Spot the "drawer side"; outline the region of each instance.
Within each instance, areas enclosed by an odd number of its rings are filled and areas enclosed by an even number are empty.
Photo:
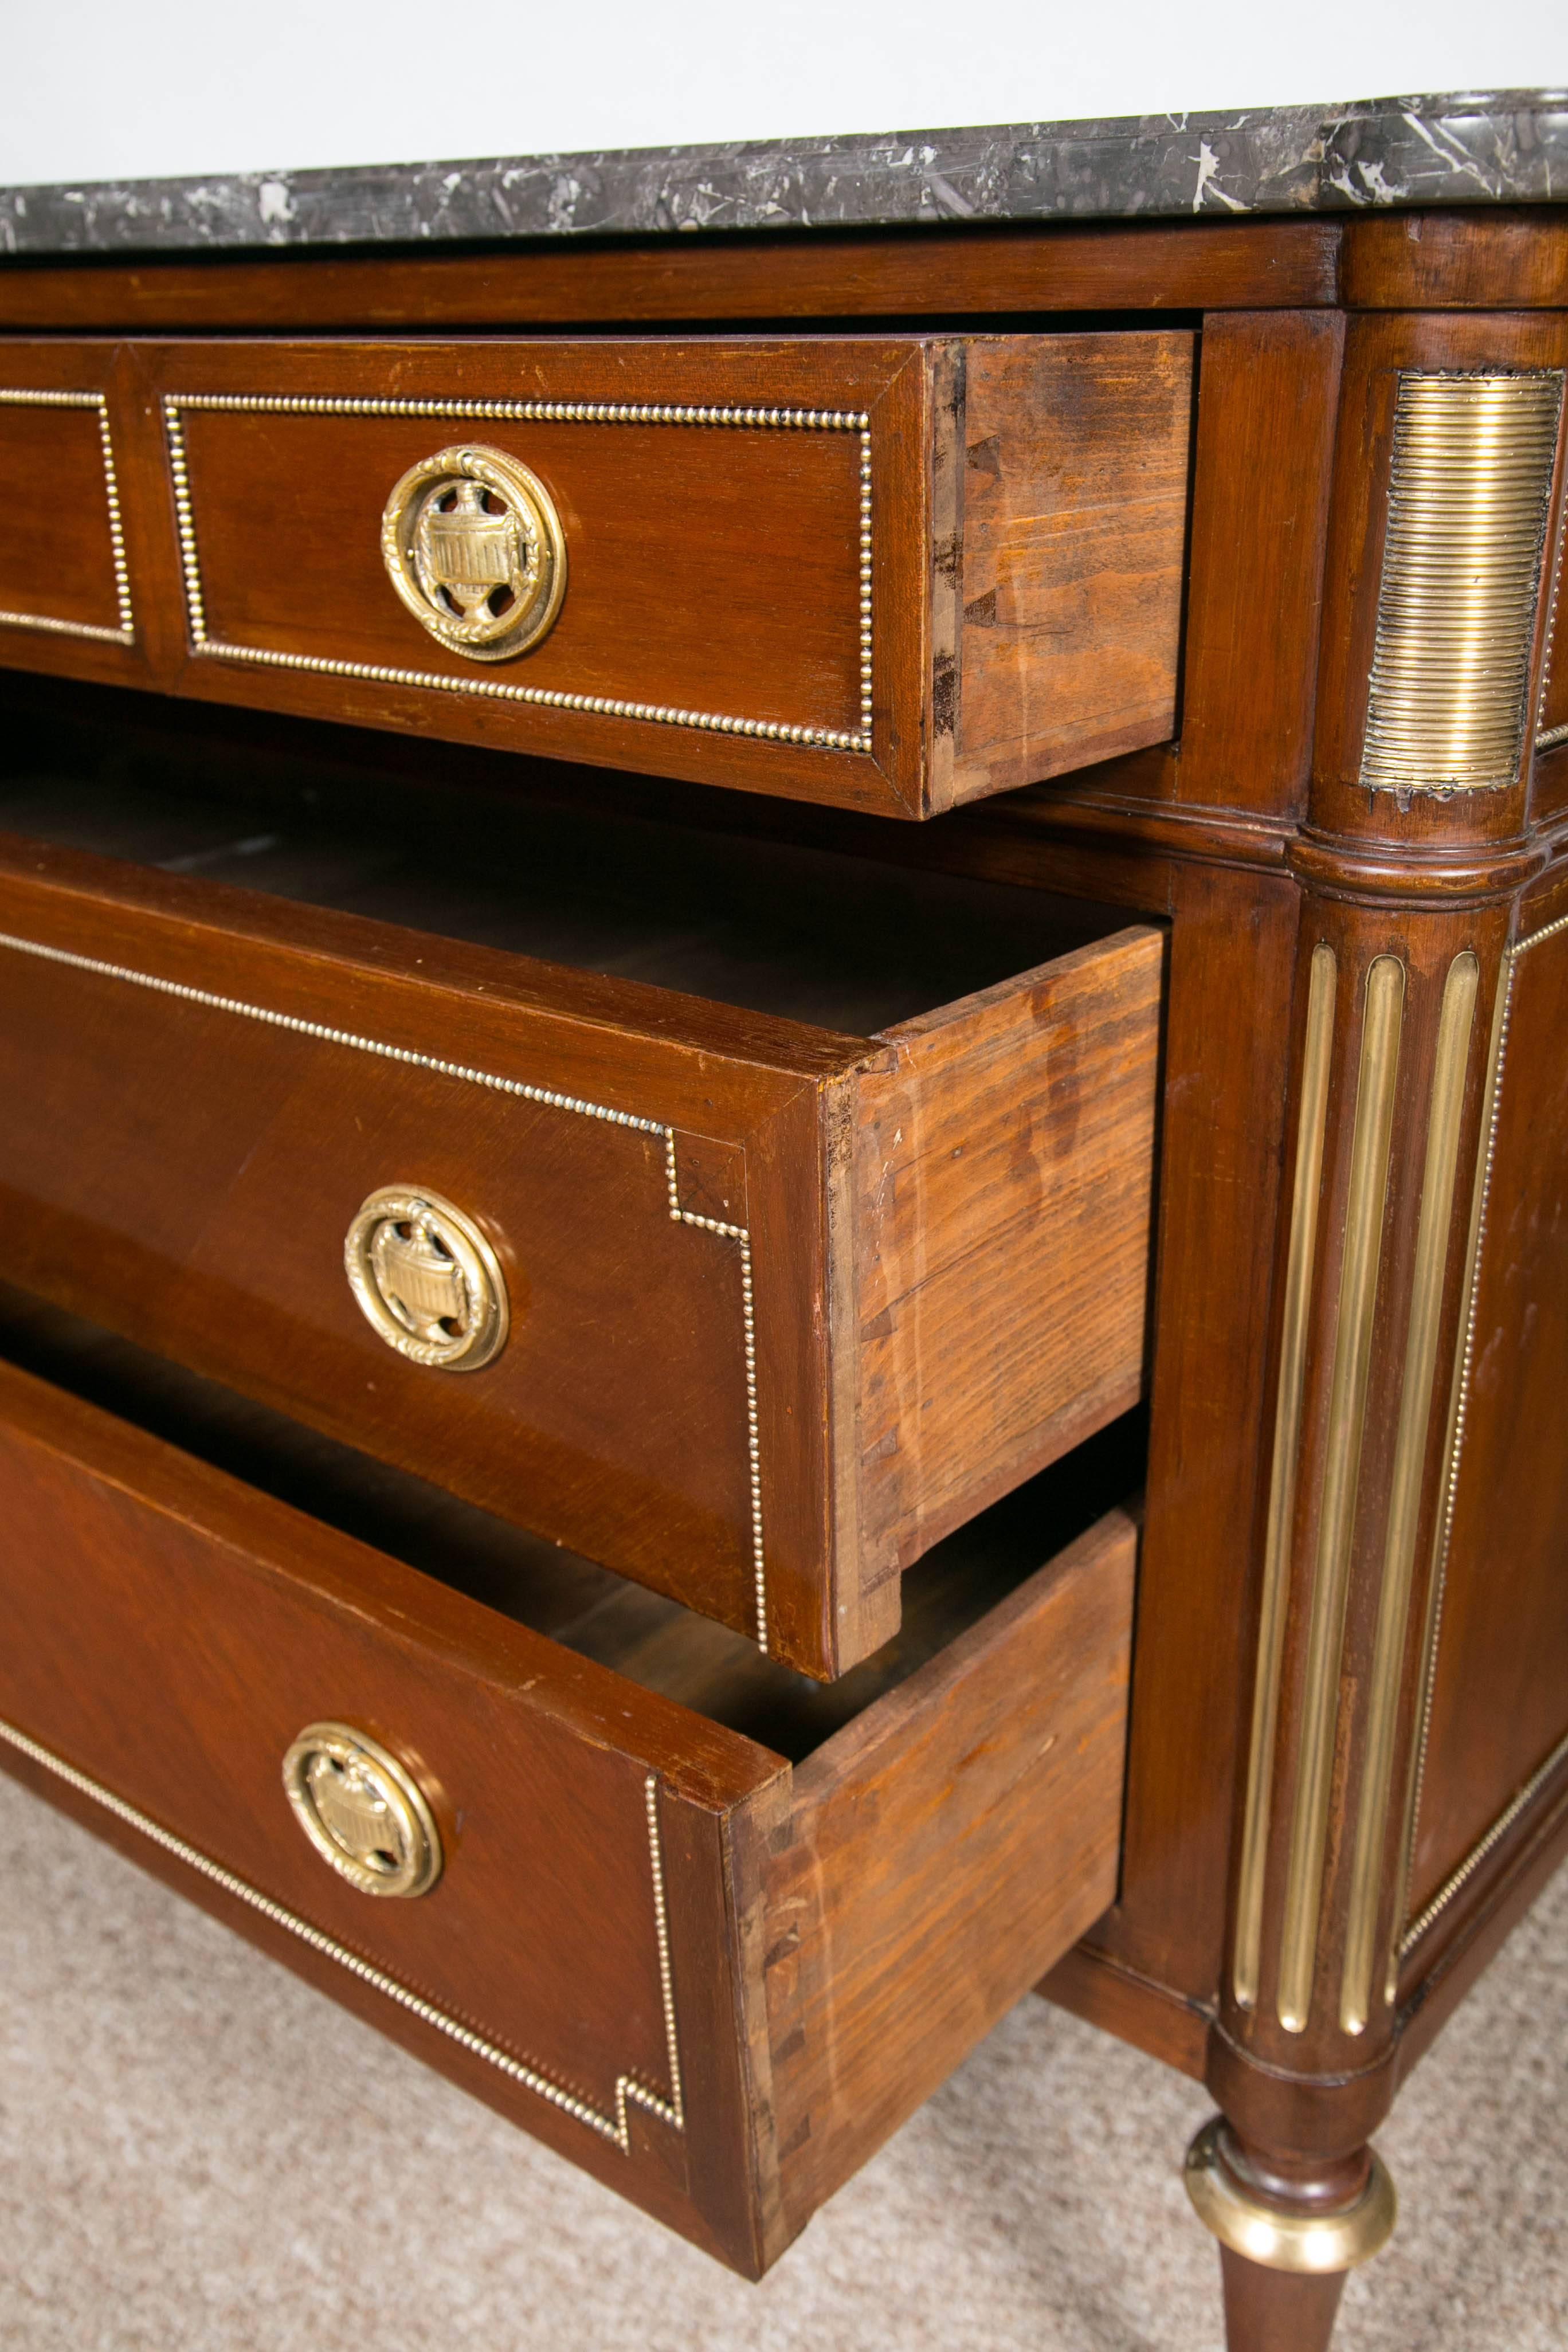
[[[856,1158],[855,1343],[859,1357],[859,1415],[853,1437],[858,1488],[858,1546],[867,1584],[895,1576],[947,1533],[1135,1403],[1142,1389],[1150,1252],[1163,940],[1140,926],[888,1034],[892,1066],[868,1068],[860,1079]]]
[[[1192,448],[1194,338],[1185,331],[978,338],[962,348],[962,394],[939,413],[936,494],[954,511],[955,542],[938,530],[933,581],[936,677],[931,799],[933,809],[1028,783],[1162,741],[1174,735]],[[940,447],[943,430],[955,437],[945,463]]]
[[[770,2258],[949,2074],[1003,2014],[1116,1898],[1136,1543],[1133,1520],[1121,1510],[1107,1516],[978,1625],[796,1770],[792,1834],[769,1860],[765,1969],[772,2106],[780,2186]]]

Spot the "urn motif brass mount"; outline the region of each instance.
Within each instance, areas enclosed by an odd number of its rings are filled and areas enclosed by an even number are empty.
[[[541,479],[520,460],[494,447],[458,445],[445,449],[410,467],[393,488],[383,516],[382,551],[388,573],[402,602],[426,630],[448,649],[476,661],[501,661],[518,656],[542,640],[558,616],[567,583],[566,541],[555,506]]]
[[[283,1761],[283,1786],[292,1811],[319,1855],[362,1893],[411,1898],[427,1892],[440,1875],[444,1858],[438,1831],[425,1795],[401,1761],[369,1736],[341,1723],[327,1721],[309,1725],[289,1746]]]
[[[415,1363],[451,1370],[474,1370],[493,1360],[505,1344],[510,1328],[510,1308],[504,1276],[493,1248],[474,1221],[441,1195],[405,1186],[378,1189],[363,1203],[344,1239],[344,1266],[356,1302],[374,1330],[393,1349]]]

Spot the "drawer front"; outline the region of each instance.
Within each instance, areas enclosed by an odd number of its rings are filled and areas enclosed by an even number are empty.
[[[975,1000],[976,1014],[880,1045],[99,860],[19,844],[0,863],[0,1081],[28,1113],[0,1132],[9,1279],[745,1631],[773,1654],[820,1676],[843,1670],[895,1630],[899,1570],[942,1534],[1134,1402],[1141,1380],[1161,950],[1153,933],[1129,932]],[[482,1317],[497,1309],[488,1342],[453,1358],[445,1333]]]
[[[697,2048],[684,2048],[667,1982],[671,1920],[679,1918],[683,1990],[727,1969],[720,1879],[722,1820],[777,1772],[776,1760],[145,1436],[8,1368],[0,1367],[0,1489],[9,1537],[1,1581],[9,1632],[0,1657],[0,1755],[40,1768],[49,1794],[76,1791],[93,1827],[118,1820],[196,1896],[226,1895],[228,1913],[378,2022],[436,2052],[566,2152],[677,2221],[692,2230],[682,2091],[737,2054],[705,2026],[702,1997],[688,2013]],[[416,1898],[378,1899],[340,1878],[305,1836],[284,1792],[283,1760],[301,1730],[341,1721],[387,1745],[427,1799],[444,1863],[435,1886]],[[736,2119],[732,2080],[713,2093],[707,2119],[721,2147]]]
[[[1131,1586],[1131,1530],[1110,1521],[826,1747],[796,1776],[768,1752],[12,1368],[0,1366],[0,1500],[9,1536],[1,1582],[10,1637],[0,1651],[0,1761],[611,2186],[740,2268],[754,2273],[1107,1901],[1113,1892]],[[423,1892],[364,1892],[324,1855],[387,1885],[411,1845],[425,1860]],[[889,1998],[923,2027],[872,2051],[869,2026]],[[944,1932],[929,1946],[897,1925],[936,1905]],[[773,2131],[764,2086],[771,2076],[786,2134]]]
[[[1153,331],[1044,337],[380,343],[178,343],[75,348],[81,363],[114,369],[149,544],[158,683],[183,692],[914,817],[1169,738],[1173,727],[1191,422],[1192,335]],[[43,364],[23,343],[17,367]]]
[[[47,347],[0,345],[0,661],[29,668],[58,669],[120,683],[145,682],[139,597],[133,597],[126,531],[126,420],[113,379],[113,351],[106,345]]]

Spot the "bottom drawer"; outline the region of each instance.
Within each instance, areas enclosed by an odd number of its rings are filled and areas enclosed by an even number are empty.
[[[1033,1574],[1023,1572],[1041,1497],[1028,1489],[934,1553],[900,1641],[829,1692],[803,1682],[722,1629],[545,1546],[531,1549],[461,1507],[215,1392],[219,1459],[292,1463],[272,1484],[331,1507],[337,1526],[168,1443],[155,1429],[194,1427],[184,1392],[150,1430],[8,1364],[0,1365],[0,1508],[9,1535],[1,1580],[9,1636],[0,1654],[0,1760],[307,1976],[664,2221],[754,2275],[1115,1895],[1134,1544],[1131,1521],[1114,1510]],[[440,1580],[346,1531],[401,1525],[443,1561]],[[935,1642],[1001,1589],[1005,1595],[931,1655]],[[136,1394],[183,1381],[158,1367]]]

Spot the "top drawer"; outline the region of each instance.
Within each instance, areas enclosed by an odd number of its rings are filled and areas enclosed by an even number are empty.
[[[60,413],[48,397],[104,395],[104,432],[121,446],[132,594],[142,633],[129,647],[43,630],[74,592],[54,535],[0,539],[0,659],[146,679],[183,692],[915,817],[1167,739],[1173,729],[1194,365],[1189,331],[1038,336],[355,343],[350,342],[0,345],[0,514],[24,511]],[[70,475],[69,529],[101,530],[102,487]]]

